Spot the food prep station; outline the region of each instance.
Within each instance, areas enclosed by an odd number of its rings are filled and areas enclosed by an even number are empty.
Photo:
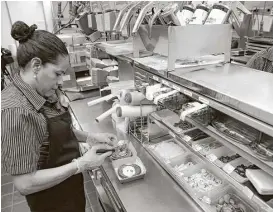
[[[134,92],[142,93],[155,107],[154,111],[146,114],[144,104],[140,101],[140,117],[129,117],[129,130],[127,134],[116,129],[117,124],[113,117],[107,117],[103,121],[95,122],[96,117],[112,108],[112,103],[104,101],[94,105],[90,104],[95,98],[71,102],[71,113],[79,129],[90,132],[111,132],[117,135],[118,139],[129,141],[130,148],[139,159],[117,162],[109,159],[99,168],[88,172],[92,177],[102,206],[105,211],[126,211],[130,212],[139,211],[189,211],[222,212],[227,211],[250,212],[268,212],[273,211],[270,201],[273,197],[270,192],[271,186],[266,187],[254,182],[253,177],[262,171],[263,180],[273,177],[273,152],[272,148],[273,134],[273,75],[235,64],[230,63],[231,25],[227,24],[179,26],[160,26],[140,25],[137,20],[129,39],[105,42],[99,42],[92,46],[98,51],[105,52],[118,61],[121,81],[134,80]],[[118,168],[124,165],[132,166],[126,169],[130,176],[126,181],[120,173]],[[205,35],[198,40],[192,38],[197,34]],[[145,5],[143,9],[142,15],[148,11]],[[127,65],[121,69],[121,63]],[[83,150],[84,144],[80,144]],[[132,4],[131,9],[136,6]]]

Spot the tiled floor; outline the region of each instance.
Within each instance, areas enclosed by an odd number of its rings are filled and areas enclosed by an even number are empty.
[[[2,169],[1,171],[1,212],[30,212],[30,210],[27,204],[25,197],[21,195],[20,194],[14,187],[12,182],[12,178],[7,173],[6,175]],[[87,173],[84,173],[85,186],[86,198],[86,212],[100,212],[101,210],[98,200],[94,185],[90,177]]]

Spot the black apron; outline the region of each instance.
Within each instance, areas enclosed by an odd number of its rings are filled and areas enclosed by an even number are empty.
[[[48,132],[49,132],[48,143],[43,144],[40,150],[40,155],[38,165],[38,170],[58,167],[70,163],[74,158],[78,158],[80,156],[78,142],[71,128],[71,116],[67,110],[64,114],[51,118],[47,118]],[[32,212],[85,212],[85,200],[83,176],[82,174],[78,174],[72,176],[59,184],[51,188],[35,193],[26,196],[28,204]]]

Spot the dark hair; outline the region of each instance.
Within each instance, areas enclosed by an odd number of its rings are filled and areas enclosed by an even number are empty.
[[[34,25],[30,26],[21,21],[16,21],[12,26],[11,35],[15,40],[19,41],[19,46],[17,50],[17,57],[18,63],[20,67],[25,67],[28,63],[32,59],[36,57],[41,58],[42,64],[49,63],[55,63],[59,55],[65,56],[69,54],[64,43],[55,35],[47,31],[43,30],[36,30],[38,26]]]

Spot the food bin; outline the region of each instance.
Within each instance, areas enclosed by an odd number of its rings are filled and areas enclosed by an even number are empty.
[[[207,155],[208,159],[216,165],[221,168],[224,167],[227,163],[222,162],[220,159],[222,157],[226,157],[226,156],[230,157],[236,155],[236,153],[228,148],[224,146],[223,146],[220,148],[212,150],[210,154]],[[231,162],[230,160],[229,162]]]
[[[170,160],[185,154],[187,151],[182,146],[177,144],[173,138],[171,139],[160,142],[156,144],[149,144],[145,146],[150,149],[159,159],[167,164],[168,163],[170,163]],[[170,150],[166,151],[168,147],[169,149]]]
[[[227,173],[238,182],[240,183],[244,183],[248,181],[248,179],[247,177],[243,177],[241,176],[235,171],[236,167],[242,164],[246,166],[252,165],[249,161],[241,157],[239,158],[238,158],[226,164],[223,168],[223,170]]]
[[[210,154],[211,150],[212,150],[222,147],[222,144],[218,142],[213,138],[209,137],[209,138],[202,139],[194,142],[192,142],[192,148],[196,151],[203,155],[207,155]]]
[[[187,142],[192,143],[194,141],[200,140],[206,138],[210,137],[209,136],[199,129],[195,129],[197,128],[193,129],[189,131],[188,131],[182,135],[180,135],[181,138]]]
[[[259,210],[259,206],[258,206],[249,199],[243,194],[240,192],[239,192],[231,186],[226,186],[226,187],[216,194],[211,196],[211,200],[210,204],[208,204],[204,202],[201,203],[202,205],[205,209],[205,211],[216,212],[218,212],[222,210],[216,209],[220,207],[216,205],[221,205],[223,201],[226,202],[224,201],[230,202],[230,199],[234,200],[234,203],[244,209],[244,212],[258,212]],[[224,196],[227,195],[229,196]]]
[[[203,163],[198,157],[194,155],[189,153],[189,154],[179,156],[175,158],[171,159],[167,165],[170,169],[176,176],[180,178],[181,177],[184,175],[184,171],[196,165]],[[181,168],[179,172],[177,168],[183,164],[189,164],[187,163],[192,163],[192,166],[188,166],[190,167],[184,169],[183,171]]]
[[[184,175],[181,179],[182,182],[188,190],[192,190],[192,192],[197,198],[206,199],[207,202],[210,203],[214,197],[218,195],[220,192],[227,184],[219,175],[212,171],[210,167],[208,165],[204,164],[199,164],[197,165],[192,167],[184,171]],[[206,190],[194,188],[195,187],[191,186],[188,180],[191,176],[195,175],[195,174],[203,172],[204,170],[208,173],[214,177],[215,185],[217,181],[218,185],[212,186],[211,189]],[[202,185],[202,183],[198,183],[201,185]]]

